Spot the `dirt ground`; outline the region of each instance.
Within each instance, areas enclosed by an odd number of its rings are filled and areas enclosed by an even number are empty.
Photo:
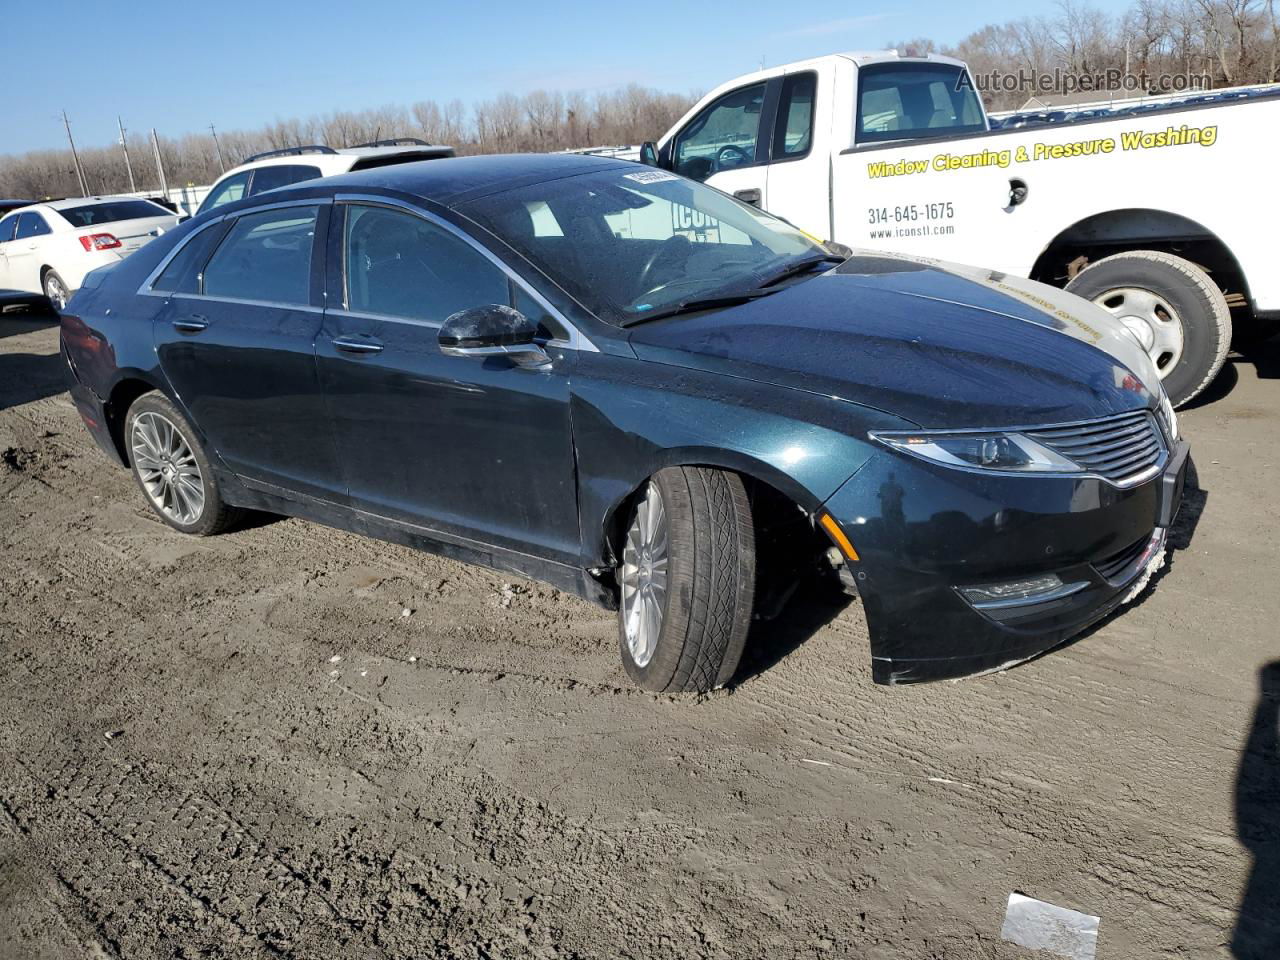
[[[0,957],[710,957],[1024,958],[1034,954],[998,939],[1011,890],[1101,917],[1098,958],[1280,956],[1280,791],[1273,698],[1260,697],[1260,669],[1280,655],[1277,471],[1280,466],[1280,341],[1230,365],[1208,402],[1182,414],[1199,478],[1180,519],[1170,563],[1138,603],[1070,646],[1001,676],[895,689],[872,685],[862,612],[814,592],[752,638],[748,664],[733,687],[707,696],[651,696],[630,687],[619,665],[613,617],[548,588],[294,520],[266,520],[217,539],[182,538],[152,517],[130,477],[98,454],[63,391],[54,324],[8,313],[0,327]]]

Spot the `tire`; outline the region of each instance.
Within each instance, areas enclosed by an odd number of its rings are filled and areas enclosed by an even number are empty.
[[[1205,271],[1189,261],[1170,254],[1151,251],[1132,251],[1109,256],[1084,269],[1065,288],[1123,317],[1130,299],[1139,300],[1139,294],[1154,298],[1159,310],[1180,332],[1180,353],[1162,352],[1158,338],[1154,344],[1144,343],[1150,353],[1161,352],[1166,359],[1153,355],[1165,389],[1175,407],[1181,407],[1205,389],[1221,369],[1232,340],[1231,315],[1224,296]],[[1174,327],[1158,321],[1147,326],[1172,331]]]
[[[162,393],[152,391],[138,398],[129,409],[125,423],[124,440],[134,478],[148,503],[159,518],[179,532],[208,537],[223,532],[239,519],[240,511],[223,501],[209,461],[190,423]]]
[[[736,474],[700,467],[672,467],[653,475],[629,517],[618,574],[620,587],[619,628],[621,656],[627,673],[643,689],[658,692],[706,691],[727,684],[737,669],[751,621],[755,588],[755,542],[750,503],[741,478]],[[650,538],[648,561],[652,570],[665,572],[665,587],[657,597],[660,629],[647,631],[650,641],[637,640],[638,595],[642,593],[643,547],[646,518],[661,532],[666,551],[658,550],[658,536]]]
[[[42,288],[45,295],[55,310],[60,313],[64,308],[70,295],[65,283],[56,270],[50,268],[44,274],[42,281]]]

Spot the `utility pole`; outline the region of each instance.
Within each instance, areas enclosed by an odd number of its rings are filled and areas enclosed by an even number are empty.
[[[130,188],[131,192],[137,192],[136,184],[133,170],[127,146],[126,133],[122,123],[122,119],[118,114],[118,125],[120,137],[120,142],[123,151],[130,184]]]
[[[162,192],[166,201],[169,201],[169,192],[156,131],[152,127],[151,134],[154,155]]]
[[[225,173],[225,165],[223,155],[214,125],[210,124],[209,128],[215,144],[220,168],[220,173]]]
[[[73,157],[74,164],[78,179],[82,192],[82,196],[87,197],[89,193],[88,183],[82,166],[72,137],[68,118],[65,109],[62,112],[62,117]]]

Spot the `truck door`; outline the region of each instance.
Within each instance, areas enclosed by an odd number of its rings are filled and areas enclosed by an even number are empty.
[[[965,262],[992,260],[993,244],[1013,235],[1026,219],[1013,191],[1021,176],[1013,138],[988,134],[980,102],[960,63],[928,61],[892,61],[864,65],[859,69],[853,146],[834,156],[833,201],[838,240],[844,244]]]
[[[821,240],[832,239],[829,197],[829,168],[828,124],[819,126],[817,116],[832,114],[832,71],[802,70],[771,81],[778,87],[776,117],[771,129],[767,186],[768,210]]]
[[[730,91],[709,104],[676,133],[671,141],[669,163],[675,172],[692,179],[704,182],[755,206],[766,206],[769,136],[764,118],[767,82],[762,80]]]

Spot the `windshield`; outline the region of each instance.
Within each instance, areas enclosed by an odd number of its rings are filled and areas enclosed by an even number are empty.
[[[634,170],[616,169],[522,187],[463,204],[459,210],[505,241],[578,301],[606,321],[620,325],[664,312],[674,305],[711,296],[755,290],[763,280],[791,262],[826,254],[827,250],[792,226],[710,188],[661,170],[637,166]]]
[[[857,142],[873,142],[906,139],[920,139],[984,130],[981,104],[966,71],[960,66],[929,62],[901,63],[892,62],[866,66],[860,69],[857,127]]]
[[[58,213],[75,227],[85,227],[126,220],[173,216],[171,211],[145,200],[124,200],[89,204],[58,209]]]

